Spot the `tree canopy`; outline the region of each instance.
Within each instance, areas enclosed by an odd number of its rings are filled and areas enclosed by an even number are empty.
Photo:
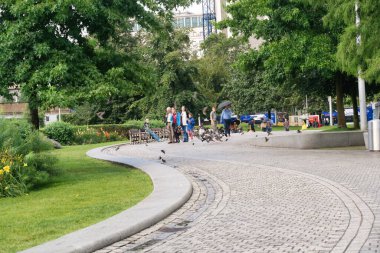
[[[104,99],[117,91],[120,86],[131,86],[144,83],[132,53],[133,41],[131,34],[133,22],[137,22],[147,29],[160,29],[158,17],[167,15],[167,11],[179,5],[185,5],[190,2],[183,0],[169,0],[141,2],[123,0],[117,1],[108,1],[98,0],[92,1],[76,0],[48,1],[9,1],[0,2],[0,91],[6,95],[8,85],[16,84],[20,85],[23,93],[28,99],[33,123],[38,129],[38,108],[41,104],[41,93],[48,91],[53,85],[60,92],[67,92],[69,98],[73,90],[84,96],[90,96]]]

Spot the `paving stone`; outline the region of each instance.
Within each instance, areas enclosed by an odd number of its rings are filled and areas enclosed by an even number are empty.
[[[251,145],[255,140],[255,135],[233,135],[228,142],[207,144],[198,142],[193,145],[186,143],[175,145],[160,144],[123,146],[116,153],[112,150],[106,151],[118,155],[128,154],[145,159],[156,160],[161,149],[165,148],[167,164],[176,168],[186,174],[193,183],[193,195],[184,206],[167,218],[154,226],[124,241],[111,252],[115,253],[122,247],[123,252],[316,252],[344,252],[346,245],[357,246],[356,252],[379,252],[380,238],[380,154],[365,151],[345,150],[300,150],[259,148]]]

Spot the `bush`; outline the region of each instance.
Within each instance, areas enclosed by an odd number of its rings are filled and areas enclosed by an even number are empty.
[[[48,182],[51,176],[61,172],[55,167],[56,159],[51,154],[46,152],[54,147],[41,133],[32,130],[32,127],[25,122],[20,121],[0,120],[0,127],[2,130],[0,133],[0,197],[12,197],[24,194],[33,188]]]
[[[128,120],[124,125],[129,129],[142,129],[144,124],[144,120]],[[149,123],[151,128],[163,128],[165,127],[165,123],[163,121],[159,120],[150,120]]]
[[[48,136],[48,137],[61,143],[62,144],[69,144],[73,142],[74,138],[74,129],[72,125],[68,123],[62,122],[55,122],[50,124],[42,131]]]

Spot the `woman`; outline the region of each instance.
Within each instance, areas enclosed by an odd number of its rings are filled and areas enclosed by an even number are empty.
[[[182,111],[181,114],[181,124],[183,135],[183,142],[188,142],[187,124],[187,114],[185,106],[182,106],[181,111]]]

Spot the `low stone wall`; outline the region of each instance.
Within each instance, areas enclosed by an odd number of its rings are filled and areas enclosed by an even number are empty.
[[[363,132],[359,131],[345,131],[343,132],[326,132],[308,133],[302,132],[302,133],[283,136],[275,136],[275,131],[273,135],[267,137],[267,141],[265,138],[258,138],[254,139],[253,146],[272,147],[287,148],[304,149],[308,149],[329,148],[351,146],[364,146],[365,144],[363,134]]]

